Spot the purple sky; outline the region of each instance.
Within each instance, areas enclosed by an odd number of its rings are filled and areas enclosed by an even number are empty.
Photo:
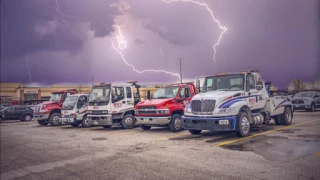
[[[54,83],[90,83],[93,75],[95,82],[107,82],[135,80],[142,82],[175,82],[179,80],[177,76],[161,73],[154,73],[148,72],[141,74],[134,72],[130,66],[126,65],[119,54],[111,47],[111,40],[117,45],[118,29],[113,25],[123,25],[127,16],[128,22],[120,29],[127,44],[126,48],[120,51],[128,63],[133,65],[140,71],[147,69],[161,69],[175,73],[179,73],[179,57],[183,58],[183,78],[192,79],[202,75],[213,75],[219,70],[225,72],[235,72],[243,70],[256,69],[260,70],[264,80],[269,80],[279,88],[286,88],[293,78],[298,78],[308,82],[319,78],[320,57],[319,59],[319,0],[197,0],[201,2],[206,2],[216,18],[228,29],[224,34],[217,49],[215,66],[213,59],[213,46],[217,41],[222,30],[214,23],[205,7],[189,2],[174,2],[167,4],[161,0],[129,0],[125,1],[109,0],[58,0],[59,10],[55,0],[1,0],[1,82],[12,82],[53,84]]]

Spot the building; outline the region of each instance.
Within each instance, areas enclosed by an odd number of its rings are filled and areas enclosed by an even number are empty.
[[[44,87],[37,87],[25,86],[24,84],[18,83],[0,83],[0,104],[3,105],[32,104],[37,104],[50,99],[51,93],[51,92],[55,91],[71,89],[77,89],[79,94],[80,93],[89,93],[91,90],[92,85],[64,85],[54,84],[50,86]],[[140,91],[140,95],[142,100],[146,99],[147,95],[147,91],[150,90],[151,94],[151,95],[156,91],[157,87],[153,85],[141,85]],[[136,93],[136,89],[133,89],[133,92]]]

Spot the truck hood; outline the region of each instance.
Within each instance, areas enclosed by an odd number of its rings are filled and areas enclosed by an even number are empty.
[[[49,101],[41,103],[41,105],[49,105],[58,104],[60,102],[58,101]]]
[[[172,102],[174,98],[169,98],[167,99],[154,99],[146,100],[137,104],[137,106],[148,106],[152,105],[159,106],[163,106],[168,103],[172,103]]]
[[[238,96],[242,96],[240,95],[244,92],[242,91],[208,91],[210,92],[206,92],[195,95],[192,99],[193,100],[210,99],[214,99],[218,101],[223,101],[223,99],[225,99],[229,97]]]

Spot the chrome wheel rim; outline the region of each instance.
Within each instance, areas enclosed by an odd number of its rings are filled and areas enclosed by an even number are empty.
[[[31,116],[30,115],[26,115],[25,117],[25,121],[30,121],[31,120]]]
[[[133,124],[133,119],[131,117],[127,117],[125,120],[125,125],[130,126]]]
[[[175,121],[174,125],[176,130],[179,130],[181,127],[181,118],[177,117],[175,120]]]
[[[59,116],[55,116],[53,117],[53,121],[55,124],[59,124],[60,123]]]
[[[241,120],[241,129],[243,133],[247,134],[249,132],[250,128],[250,124],[247,117],[243,117]]]

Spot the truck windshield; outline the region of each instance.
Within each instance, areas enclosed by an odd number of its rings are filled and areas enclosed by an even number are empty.
[[[63,93],[52,93],[50,98],[49,101],[60,101],[62,97]]]
[[[89,98],[89,102],[107,102],[109,101],[110,91],[110,87],[95,87],[91,90]]]
[[[209,91],[215,91],[219,90],[228,91],[237,91],[244,90],[244,75],[240,74],[234,74],[232,75],[214,76],[210,77],[206,77],[204,82],[203,89],[204,92]]]
[[[78,97],[76,96],[68,96],[65,100],[63,104],[62,109],[73,109],[77,101]]]
[[[294,96],[297,97],[313,97],[313,93],[311,92],[300,92],[302,93],[298,93]]]
[[[164,88],[158,88],[154,94],[153,95],[152,99],[159,99],[172,98],[176,97],[177,93],[178,93],[179,87],[166,87]]]

